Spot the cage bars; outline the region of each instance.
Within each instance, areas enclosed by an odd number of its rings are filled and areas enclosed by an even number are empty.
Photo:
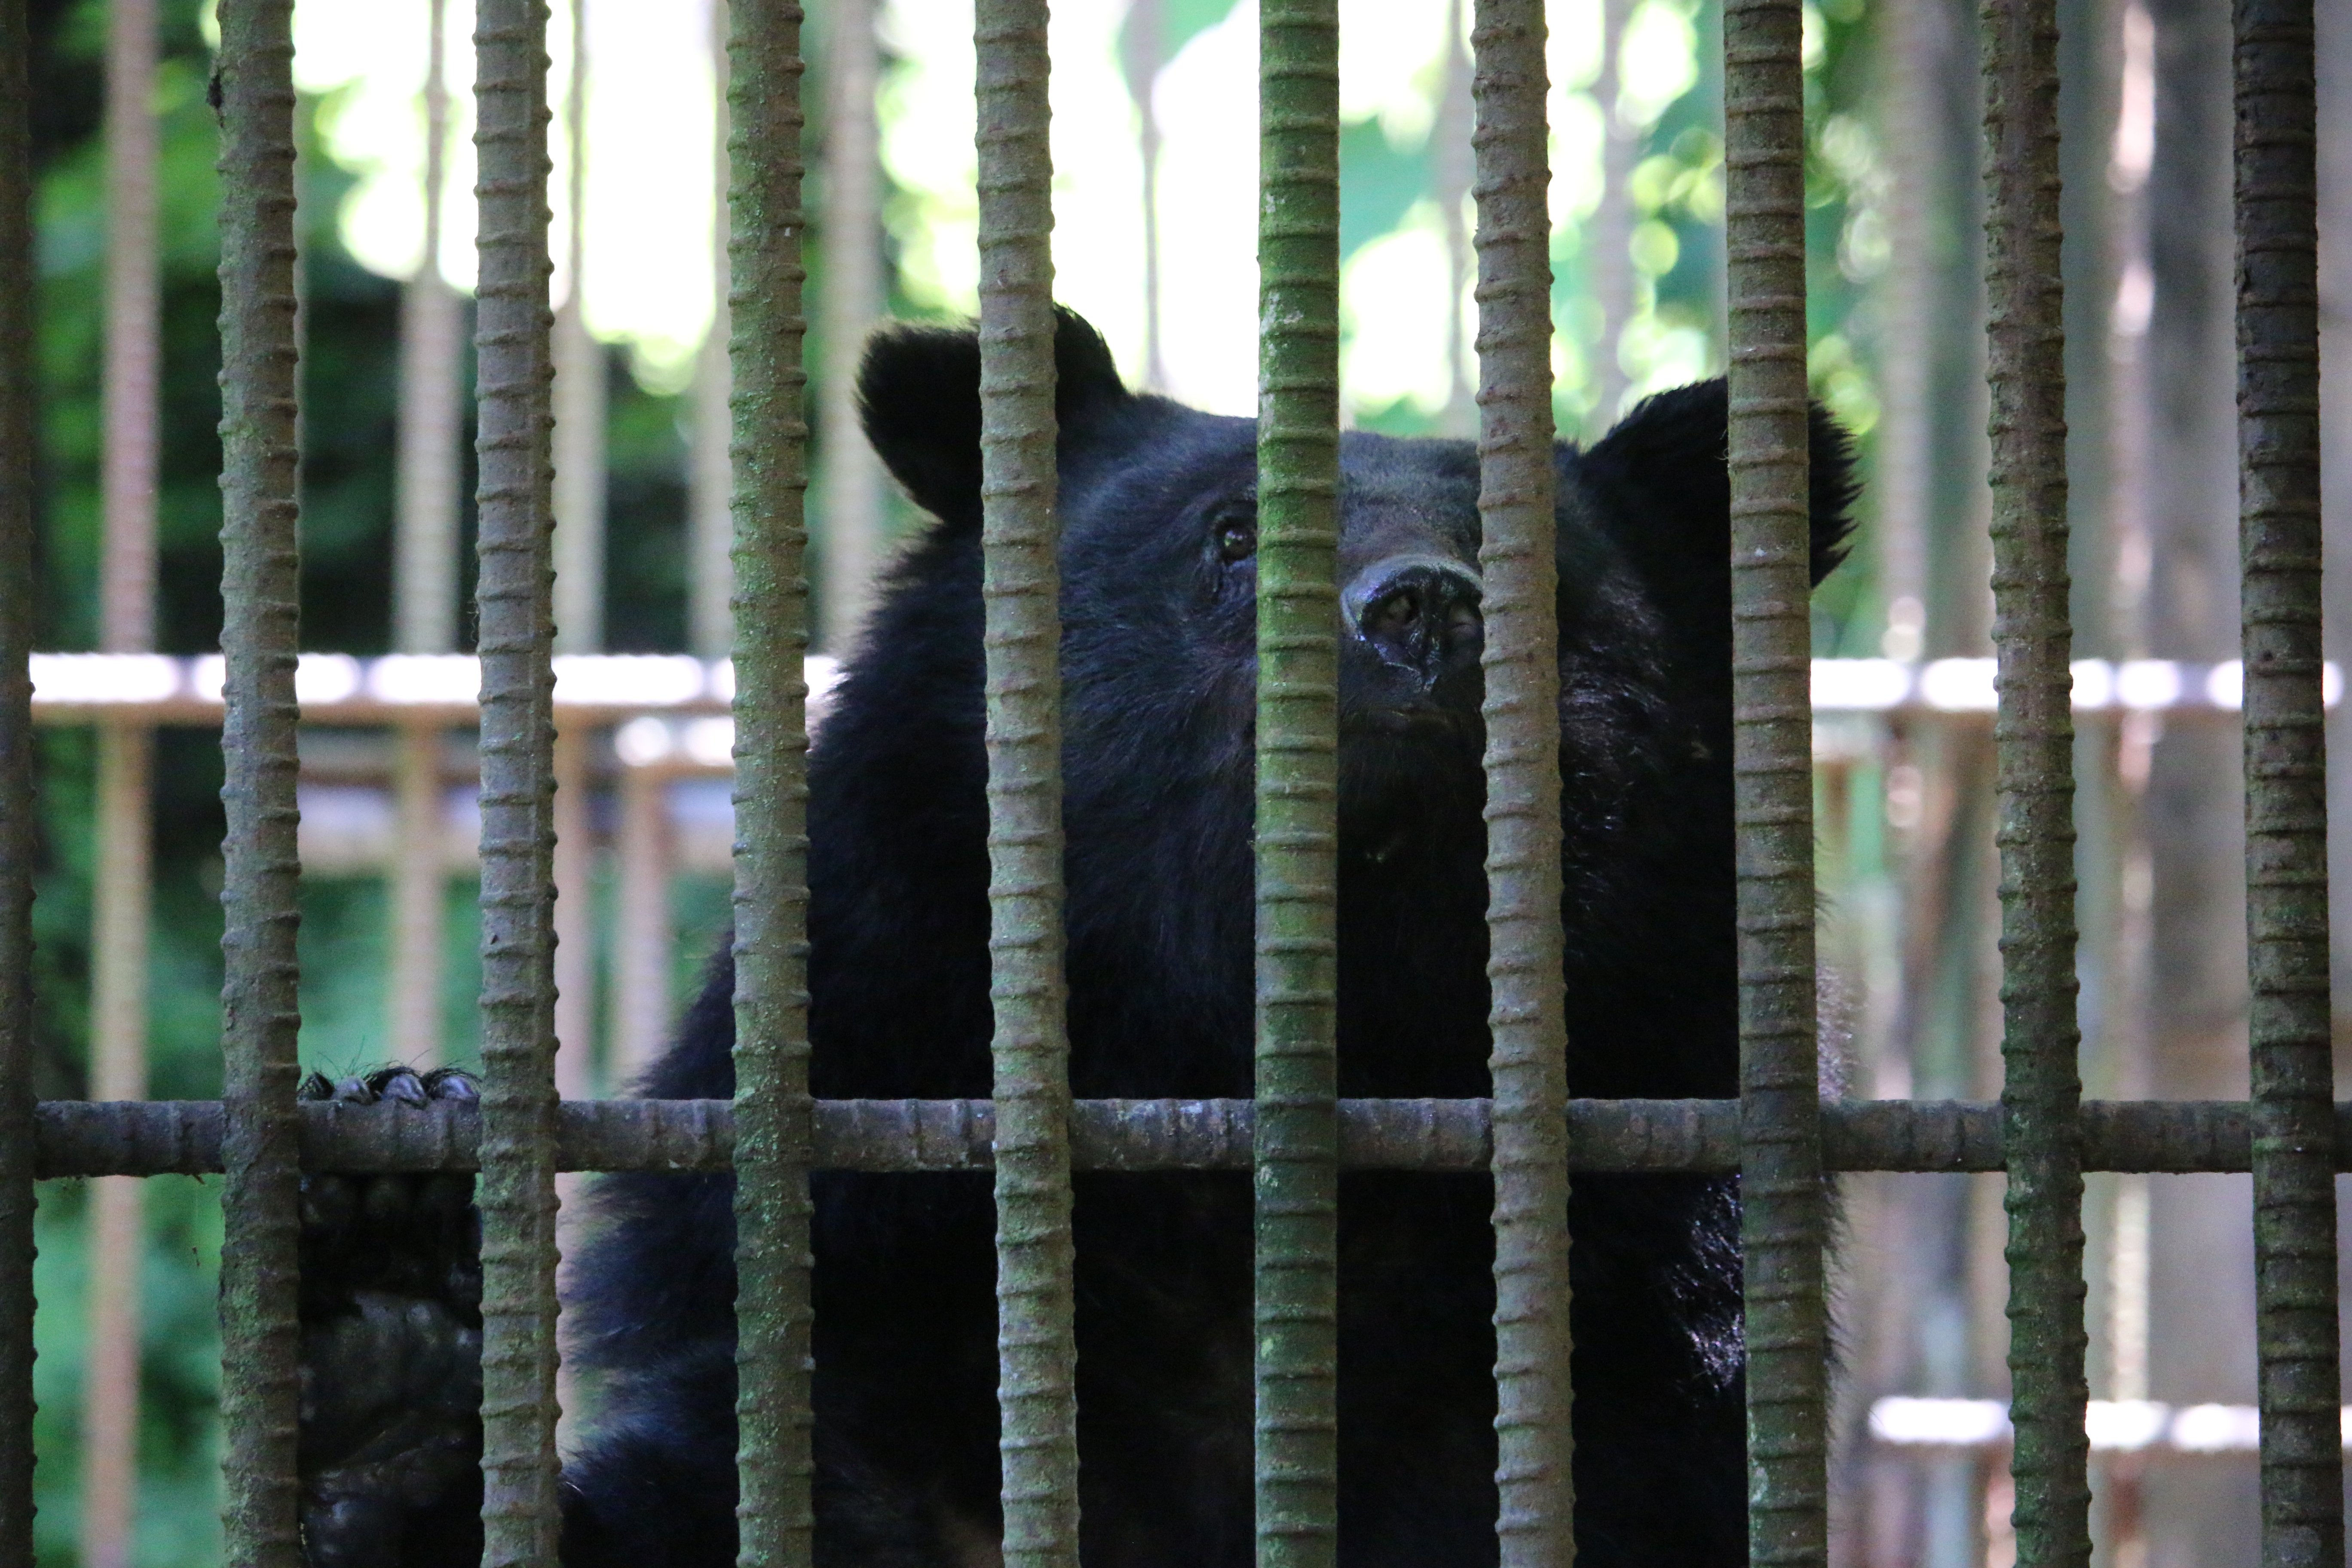
[[[2338,1568],[2344,1563],[2336,1199],[2327,1125],[2332,1117],[2325,738],[2321,680],[2322,580],[2314,8],[2309,0],[2239,0],[2234,8],[2236,269],[2247,902],[2262,1500],[2262,1561],[2266,1568]]]
[[[250,1568],[299,1568],[297,1507],[299,1153],[296,1107],[298,863],[295,669],[299,591],[295,205],[290,0],[224,0],[215,80],[221,126],[221,262],[224,726],[224,1219],[219,1311],[225,1378],[222,1397],[225,1555]]]
[[[824,353],[823,383],[819,388],[820,478],[824,529],[820,600],[822,646],[839,655],[853,647],[871,606],[878,574],[887,560],[884,530],[888,512],[888,480],[859,427],[856,387],[865,339],[882,314],[886,285],[882,245],[883,178],[877,104],[882,62],[874,0],[840,0],[829,8],[823,57],[827,97],[820,229],[828,238],[820,303]]]
[[[1816,1029],[1810,689],[1809,474],[1801,6],[1792,0],[1727,0],[1724,16],[1735,815],[1737,826],[1742,1195],[1751,1563],[1821,1564],[1826,1558],[1826,1324]]]
[[[585,318],[587,176],[589,167],[590,12],[584,0],[570,0],[565,114],[566,265],[567,294],[555,317],[551,351],[555,366],[555,471],[553,488],[556,641],[560,653],[593,653],[604,646],[608,396],[606,352],[591,333]],[[563,898],[581,899],[588,889],[559,875],[559,911]],[[574,1037],[560,1027],[560,1038]]]
[[[36,1174],[41,1179],[112,1174],[201,1174],[222,1170],[222,1107],[218,1101],[42,1102],[35,1119]],[[986,1100],[814,1100],[809,1168],[866,1172],[985,1171],[992,1166],[993,1104]],[[1822,1108],[1823,1169],[1836,1172],[1994,1173],[2005,1171],[2000,1107],[1997,1101],[1833,1101]],[[1252,1100],[1077,1100],[1071,1108],[1072,1167],[1081,1171],[1249,1170],[1252,1165]],[[560,1170],[688,1172],[731,1169],[738,1127],[730,1101],[572,1101],[558,1107],[556,1159]],[[1570,1100],[1568,1116],[1570,1171],[1736,1173],[1740,1164],[1740,1115],[1734,1100]],[[2085,1171],[2175,1173],[2246,1172],[2252,1168],[2250,1108],[2242,1101],[2084,1101],[2081,1148]],[[388,1111],[321,1103],[300,1108],[299,1143],[305,1169],[382,1172],[473,1171],[478,1167],[479,1111],[464,1105]],[[1491,1164],[1490,1104],[1486,1100],[1340,1100],[1339,1163],[1346,1170],[1476,1172]],[[2336,1107],[2330,1145],[2336,1170],[2352,1173],[2352,1101]]]
[[[482,46],[486,1026],[505,1027],[475,1126],[491,1240],[487,1467],[493,1561],[548,1560],[553,1550],[551,1172],[557,1164],[740,1171],[745,1562],[806,1560],[806,1171],[811,1165],[1000,1171],[1007,1369],[1007,1552],[1074,1561],[1067,1169],[1255,1165],[1260,1186],[1259,1558],[1323,1564],[1335,1556],[1332,1417],[1335,1175],[1341,1162],[1497,1173],[1499,1394],[1507,1561],[1563,1561],[1568,1551],[1564,1273],[1547,1326],[1517,1315],[1539,1269],[1564,1268],[1566,1172],[1570,1168],[1744,1170],[1754,1561],[1822,1558],[1822,1171],[2004,1168],[2011,1174],[2020,1560],[2080,1562],[2083,1530],[2079,1192],[2087,1168],[2255,1171],[2268,1563],[2341,1562],[2331,1173],[2352,1149],[2352,1112],[2328,1100],[2320,730],[2310,26],[2307,6],[2239,0],[2242,494],[2254,1099],[2247,1104],[2081,1104],[2074,1079],[2061,378],[2050,8],[2042,0],[1991,0],[1986,11],[1996,585],[2010,1072],[2003,1105],[1837,1106],[1816,1100],[1805,673],[1807,487],[1797,7],[1736,0],[1726,20],[1743,1100],[1545,1109],[1563,1097],[1556,943],[1557,821],[1545,856],[1550,466],[1545,384],[1540,15],[1528,0],[1480,0],[1483,512],[1489,649],[1496,1096],[1485,1103],[1349,1102],[1333,1097],[1336,24],[1328,0],[1268,7],[1264,50],[1260,1102],[1071,1104],[1060,1038],[1049,279],[1042,7],[996,0],[981,16],[998,1100],[813,1105],[805,1094],[797,10],[779,0],[735,16],[734,266],[740,798],[739,1100],[726,1105],[559,1108],[552,1102],[549,973],[544,8],[534,0],[485,5]],[[49,1108],[35,1118],[26,1075],[29,369],[25,298],[0,300],[0,1550],[29,1538],[29,1177],[43,1171],[230,1171],[225,1342],[230,1547],[241,1562],[291,1563],[293,1196],[297,1161],[457,1170],[469,1160],[463,1107],[397,1122],[293,1104],[293,250],[289,45],[284,0],[223,6],[226,647],[230,757],[224,1105]],[[0,123],[0,265],[29,266],[23,121]],[[20,0],[0,0],[0,103],[24,100]]]
[[[35,778],[29,662],[34,642],[32,407],[34,368],[30,289],[0,289],[0,1561],[29,1563],[33,1557],[35,1106],[31,994]],[[33,277],[29,111],[29,40],[25,0],[0,0],[0,278]]]
[[[154,731],[134,721],[98,726],[92,882],[92,959],[89,1093],[103,1101],[145,1099],[148,1080],[148,978],[152,888],[152,789]],[[136,1179],[109,1177],[91,1184],[89,1212],[89,1288],[80,1435],[81,1519],[78,1547],[90,1568],[128,1568],[137,1487],[145,1193]]]
[[[122,0],[108,6],[105,129],[106,166],[105,335],[101,395],[100,646],[109,652],[147,652],[154,648],[161,346],[157,182],[160,135],[155,109],[158,18],[153,0]],[[146,725],[127,718],[98,726],[91,933],[90,1093],[104,1100],[143,1099],[147,1081],[153,734]],[[89,1298],[82,1395],[80,1553],[90,1568],[126,1568],[136,1489],[144,1190],[134,1179],[107,1179],[94,1184],[90,1196]]]
[[[1569,1186],[1561,848],[1554,441],[1552,401],[1546,27],[1541,0],[1477,0],[1473,22],[1474,188],[1476,208],[1479,391],[1486,802],[1496,1352],[1498,1534],[1504,1568],[1565,1568],[1574,1556],[1568,1210]]]
[[[2065,445],[2056,15],[2051,0],[1989,0],[1982,11],[1991,515],[1999,708],[1994,729],[2001,928],[2005,1146],[2015,1536],[2019,1563],[2032,1568],[2089,1563],[2084,1252],[2080,1149],[2071,649]]]
[[[712,322],[698,351],[691,393],[687,462],[688,499],[688,644],[696,656],[710,660],[724,658],[733,644],[728,612],[731,599],[732,499],[730,451],[732,437],[730,410],[728,298],[731,289],[730,219],[723,200],[731,180],[730,129],[729,123],[730,23],[725,0],[710,7],[709,42],[716,90],[710,178],[715,197],[713,230],[714,309]]]
[[[1267,0],[1260,11],[1259,382],[1255,847],[1255,1560],[1259,1568],[1328,1568],[1337,1561],[1337,1327],[1338,1148],[1336,1027],[1338,674],[1338,16],[1336,0]]]
[[[807,985],[806,689],[802,665],[809,637],[803,512],[807,479],[803,400],[802,8],[792,0],[733,0],[727,16],[729,306],[733,527],[731,576],[736,647],[735,1062],[739,1561],[748,1568],[806,1568],[813,1553],[810,1240]]]
[[[423,227],[420,262],[402,291],[393,575],[394,646],[408,654],[445,653],[456,647],[457,604],[461,305],[442,270],[441,253],[450,102],[446,78],[447,0],[425,0],[426,75],[423,91]],[[395,857],[390,872],[391,940],[386,1024],[392,1060],[437,1066],[443,1056],[441,1009],[446,879],[442,846],[441,731],[428,722],[401,726],[395,742],[394,794],[404,854]]]
[[[975,19],[981,316],[979,324],[991,973],[993,1038],[998,1339],[1004,1561],[1020,1568],[1076,1568],[1079,1554],[1063,890],[1060,647],[1055,342],[1046,6],[1042,0],[980,0]]]
[[[446,72],[447,0],[426,0],[427,68],[424,89],[423,224],[421,262],[403,291],[394,560],[394,645],[405,653],[444,653],[456,646],[458,603],[458,432],[463,390],[460,384],[460,300],[441,271],[450,108]]]
[[[552,583],[551,277],[545,0],[484,0],[476,21],[479,284],[477,289],[478,582],[480,683],[482,1170],[478,1190],[483,1240],[483,1515],[486,1568],[552,1564],[556,1537],[554,1133]]]

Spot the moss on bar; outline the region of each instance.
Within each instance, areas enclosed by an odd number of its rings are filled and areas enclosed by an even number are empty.
[[[1806,363],[1801,20],[1799,0],[1728,0],[1724,9],[1734,731],[1743,1163],[1742,1200],[1751,1563],[1815,1568],[1826,1561],[1826,1318],[1822,1257],[1825,1239],[1816,1055],[1813,850],[1809,679],[1809,444]]]
[[[1574,1559],[1568,1206],[1569,1185],[1561,850],[1555,489],[1544,8],[1539,0],[1478,0],[1473,27],[1480,434],[1487,856],[1496,1352],[1498,1538],[1503,1568],[1561,1568]]]
[[[299,1568],[297,1509],[299,1155],[296,1107],[299,887],[295,673],[299,632],[299,546],[291,0],[223,0],[216,72],[220,120],[222,337],[224,762],[224,1223],[220,1294],[225,1560],[257,1568]]]
[[[991,977],[995,1115],[995,1196],[1003,1562],[1011,1568],[1077,1568],[1079,1526],[1064,913],[1058,523],[1046,5],[1043,0],[981,0],[976,12],[978,195],[981,262],[980,373]]]
[[[1260,1568],[1328,1568],[1337,1561],[1337,1253],[1338,1145],[1336,1030],[1339,121],[1337,0],[1268,0],[1260,11],[1260,364],[1258,480],[1256,775],[1255,1426],[1256,1561]]]
[[[2336,1194],[2329,1155],[2332,1088],[2326,757],[2322,678],[2322,571],[2314,10],[2308,0],[2237,0],[2235,27],[2238,386],[2252,1142],[2261,1440],[2263,1564],[2340,1568],[2345,1557],[2338,1400],[2339,1363]]]
[[[735,653],[734,1128],[737,1295],[738,1562],[767,1568],[804,1568],[813,1559],[810,1243],[807,948],[807,707],[803,661],[809,636],[803,504],[807,487],[802,184],[802,8],[791,0],[734,0],[729,11],[730,329]]]
[[[552,1568],[557,1516],[555,1224],[552,826],[551,387],[545,0],[484,0],[476,16],[479,278],[477,313],[481,806],[481,1047],[484,1068],[479,1203],[483,1240],[483,1439],[485,1564]]]

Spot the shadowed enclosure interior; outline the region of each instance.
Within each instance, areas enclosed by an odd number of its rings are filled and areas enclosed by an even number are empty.
[[[1572,1561],[1567,1194],[1573,1170],[1741,1173],[1751,1563],[1825,1564],[1830,1551],[1826,1173],[1840,1171],[2005,1172],[2015,1533],[2021,1563],[2084,1563],[2091,1549],[2083,1210],[2084,1171],[2251,1171],[2254,1187],[2263,1555],[2264,1564],[2343,1563],[2335,1172],[2352,1166],[2352,1110],[2332,1099],[2319,507],[2314,14],[2309,0],[2235,0],[2237,345],[2252,1098],[2246,1102],[2084,1101],[2077,1066],[2074,709],[2088,702],[2070,640],[2055,0],[1988,0],[1982,13],[1991,558],[2003,1091],[1998,1103],[1823,1100],[1815,956],[1815,672],[1809,624],[1804,14],[1799,0],[1727,0],[1723,15],[1741,1098],[1737,1102],[1574,1100],[1568,1096],[1561,924],[1545,13],[1541,0],[1475,0],[1471,25],[1493,1097],[1473,1101],[1342,1101],[1336,1096],[1339,17],[1336,0],[1262,0],[1255,1100],[1074,1103],[1068,1092],[1061,826],[1055,392],[1045,0],[979,0],[976,26],[993,1100],[818,1102],[807,1091],[805,759],[809,712],[801,13],[784,0],[735,0],[729,16],[736,1093],[733,1102],[567,1101],[558,1097],[554,313],[550,307],[548,13],[542,0],[480,0],[474,83],[478,154],[479,712],[483,1094],[478,1110],[296,1103],[298,408],[292,0],[221,0],[222,663],[217,673],[227,813],[220,1102],[35,1102],[30,910],[35,858],[33,276],[26,0],[0,0],[0,1562],[33,1561],[33,1199],[37,1179],[217,1170],[226,1174],[221,1281],[226,1560],[273,1568],[300,1562],[295,1501],[297,1190],[304,1169],[477,1170],[484,1234],[484,1518],[487,1563],[552,1563],[556,1529],[558,1173],[733,1169],[739,1267],[740,1561],[811,1561],[811,1169],[993,1170],[996,1196],[1005,1562],[1076,1568],[1078,1551],[1070,1173],[1075,1169],[1254,1168],[1255,1196],[1255,1529],[1260,1568],[1337,1563],[1337,1190],[1342,1167],[1492,1170],[1501,1511],[1506,1568]]]

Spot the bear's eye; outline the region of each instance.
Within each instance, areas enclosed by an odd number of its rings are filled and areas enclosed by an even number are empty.
[[[1215,536],[1219,559],[1227,563],[1238,563],[1254,555],[1258,545],[1255,512],[1236,512],[1224,515],[1217,523]]]

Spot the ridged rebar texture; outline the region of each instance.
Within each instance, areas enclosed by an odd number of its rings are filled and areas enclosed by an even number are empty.
[[[1809,448],[1806,355],[1801,25],[1800,0],[1727,0],[1725,14],[1727,232],[1732,567],[1734,749],[1743,1162],[1742,1201],[1750,1563],[1820,1565],[1826,1560],[1826,1318],[1822,1252],[1825,1240],[1815,1018],[1814,897],[1809,655]]]
[[[32,413],[34,345],[29,287],[0,289],[0,1563],[33,1561],[35,1162],[30,922],[37,845],[34,833],[35,752],[27,663],[36,634],[34,605]],[[29,40],[25,0],[0,0],[0,278],[27,279],[34,276],[29,156]]]
[[[792,0],[734,0],[729,9],[730,329],[735,653],[735,1063],[739,1559],[748,1568],[806,1568],[813,1554],[810,1235],[807,991],[806,689],[802,665],[809,637],[803,506],[807,484],[803,365],[801,7]]]
[[[486,1568],[553,1568],[557,1538],[555,1149],[551,542],[551,381],[545,0],[483,0],[477,13],[478,287],[478,649],[480,659],[480,1032],[484,1075],[479,1204],[483,1241],[483,1513]]]
[[[1260,1568],[1328,1568],[1337,1561],[1337,684],[1339,130],[1337,0],[1265,0],[1260,11],[1259,385],[1256,747],[1255,1404],[1255,1560]]]
[[[2336,1214],[2331,1152],[2332,1089],[2325,745],[2322,698],[2322,582],[2314,9],[2311,0],[2239,0],[2235,7],[2237,313],[2247,880],[2263,1563],[2266,1568],[2342,1568],[2345,1553],[2339,1430]]]
[[[36,1118],[36,1178],[218,1173],[222,1168],[222,1109],[219,1101],[42,1102]],[[993,1105],[986,1100],[814,1100],[810,1168],[864,1172],[983,1171],[992,1167]],[[1252,1164],[1254,1100],[1075,1100],[1071,1119],[1072,1166],[1082,1171],[1248,1170]],[[2002,1121],[1998,1102],[1859,1100],[1822,1107],[1823,1166],[1833,1171],[1957,1173],[2004,1171]],[[565,1171],[728,1171],[735,1156],[734,1101],[570,1100],[559,1106],[557,1163]],[[1571,1171],[1732,1173],[1739,1170],[1739,1108],[1737,1100],[1571,1100],[1567,1119]],[[2084,1101],[2082,1143],[2084,1170],[2169,1173],[2244,1172],[2251,1168],[2251,1107],[2244,1101]],[[475,1171],[478,1166],[479,1110],[463,1103],[415,1108],[310,1102],[299,1107],[303,1169],[380,1172]],[[1339,1160],[1345,1170],[1482,1171],[1490,1165],[1490,1103],[1484,1100],[1341,1100]],[[2352,1101],[2333,1107],[2330,1146],[2336,1171],[2352,1173]]]
[[[2071,649],[2061,237],[2056,6],[2053,0],[1987,0],[1982,11],[1992,571],[1998,701],[1995,733],[2001,926],[2005,1147],[2015,1533],[2022,1568],[2063,1568],[2089,1563],[2084,1252],[2080,1152]]]
[[[1480,432],[1486,803],[1496,1352],[1498,1534],[1502,1568],[1564,1568],[1574,1557],[1569,1261],[1566,1037],[1563,960],[1554,437],[1552,401],[1546,34],[1542,0],[1476,0],[1473,24]]]
[[[299,888],[295,670],[299,627],[297,369],[291,0],[223,0],[215,77],[219,119],[223,548],[224,760],[224,1226],[220,1289],[225,1560],[246,1568],[297,1568],[300,1559],[297,1516],[299,1149],[296,1103]]]
[[[1011,1568],[1076,1568],[1078,1512],[1061,804],[1061,713],[1055,392],[1046,3],[1043,0],[979,0],[976,14],[982,532],[989,831],[999,1373],[1004,1563]]]

